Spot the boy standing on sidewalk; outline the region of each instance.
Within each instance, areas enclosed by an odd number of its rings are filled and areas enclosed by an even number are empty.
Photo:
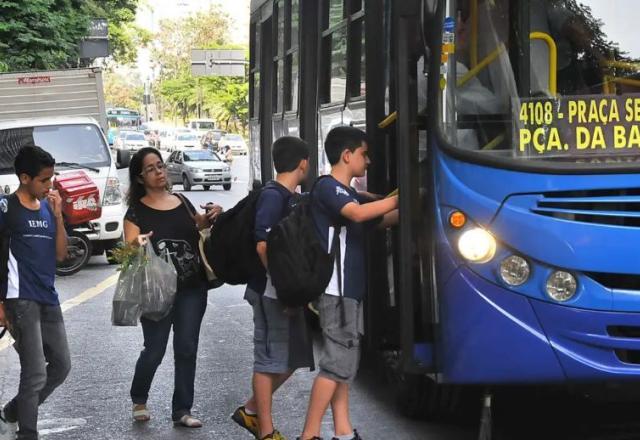
[[[298,368],[313,367],[313,355],[312,344],[302,309],[287,309],[279,302],[268,274],[267,247],[267,236],[270,229],[289,213],[295,201],[295,189],[307,178],[309,151],[306,142],[294,137],[282,137],[274,143],[272,151],[273,162],[277,173],[275,181],[269,182],[261,192],[256,205],[255,230],[256,250],[264,266],[267,270],[266,274],[248,284],[245,297],[253,307],[254,315],[254,355],[253,396],[232,414],[232,419],[242,427],[248,430],[259,440],[281,440],[286,439],[274,428],[272,416],[272,395],[291,375]]]
[[[8,231],[8,249],[3,249],[3,260],[8,267],[0,267],[0,320],[9,330],[15,341],[14,347],[18,353],[21,367],[20,382],[17,396],[2,409],[0,422],[18,423],[17,440],[37,440],[38,407],[66,378],[70,369],[70,358],[65,327],[57,293],[54,286],[56,261],[63,261],[67,255],[67,238],[62,215],[61,198],[57,191],[51,190],[55,161],[51,155],[39,147],[31,146],[21,148],[15,159],[14,167],[21,184],[16,192],[0,200],[0,229]]]
[[[334,234],[339,234],[341,252],[337,252],[333,275],[324,295],[319,298],[317,305],[322,333],[322,346],[319,356],[319,373],[313,384],[302,440],[319,440],[322,419],[330,403],[332,408],[335,434],[334,440],[360,440],[361,438],[351,424],[349,414],[349,388],[357,373],[360,357],[360,339],[363,332],[363,302],[366,290],[365,226],[385,227],[398,222],[398,196],[372,201],[370,195],[358,192],[350,186],[353,177],[363,177],[369,163],[367,138],[364,132],[352,127],[336,127],[328,133],[325,143],[325,151],[332,168],[330,177],[321,180],[315,185],[312,201],[312,214],[321,241],[328,251]]]

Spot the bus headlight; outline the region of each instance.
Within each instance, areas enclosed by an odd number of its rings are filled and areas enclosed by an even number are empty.
[[[489,261],[494,257],[496,250],[496,242],[494,237],[488,232],[481,228],[476,228],[465,231],[459,238],[458,247],[460,254],[466,259],[474,263],[485,263]]]
[[[526,282],[530,274],[530,267],[527,261],[522,257],[515,255],[511,255],[503,260],[500,265],[500,276],[505,283],[511,286],[518,286]]]
[[[575,294],[577,290],[577,282],[575,278],[571,273],[563,271],[554,271],[547,280],[546,287],[547,294],[554,300],[560,302],[564,302],[570,300]]]

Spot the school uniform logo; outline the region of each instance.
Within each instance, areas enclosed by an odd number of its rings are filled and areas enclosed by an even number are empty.
[[[343,195],[349,197],[350,195],[344,188],[337,186],[336,189],[336,195]]]

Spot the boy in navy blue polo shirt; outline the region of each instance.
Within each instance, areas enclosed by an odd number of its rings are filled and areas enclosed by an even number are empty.
[[[319,440],[322,419],[330,403],[332,408],[335,434],[334,440],[357,440],[361,438],[352,426],[349,417],[349,387],[357,373],[360,356],[360,339],[363,332],[363,302],[366,290],[366,269],[364,245],[366,227],[375,225],[385,227],[398,222],[398,196],[375,200],[368,194],[358,192],[350,186],[353,177],[363,177],[369,163],[367,138],[364,132],[352,127],[336,127],[328,133],[325,143],[325,151],[332,168],[330,176],[317,182],[312,195],[312,215],[321,241],[328,251],[334,234],[339,234],[340,250],[332,278],[326,290],[317,303],[322,333],[322,346],[319,356],[319,373],[314,382],[304,430],[300,440]]]
[[[248,284],[245,297],[254,308],[254,355],[253,396],[232,414],[232,419],[241,426],[249,431],[259,440],[280,440],[285,438],[274,427],[271,413],[272,403],[272,395],[291,375],[298,368],[313,367],[313,353],[311,340],[302,309],[286,309],[278,300],[268,273],[267,248],[267,235],[271,228],[287,215],[295,203],[296,198],[295,189],[307,178],[309,151],[306,142],[294,137],[282,137],[274,143],[272,151],[274,166],[277,172],[276,180],[269,182],[261,192],[256,205],[255,234],[257,252],[266,270],[265,275],[253,280]]]
[[[6,325],[15,341],[14,347],[18,353],[21,367],[19,390],[17,396],[6,405],[0,415],[0,422],[18,423],[17,440],[37,440],[38,407],[66,378],[70,368],[70,358],[65,328],[57,291],[54,286],[56,262],[64,260],[67,254],[67,239],[61,208],[62,201],[57,191],[51,190],[55,161],[51,155],[39,147],[30,146],[21,148],[16,157],[14,167],[21,184],[15,193],[0,200],[0,228],[7,230],[9,243],[7,267],[1,268],[7,275],[0,286],[0,324]]]

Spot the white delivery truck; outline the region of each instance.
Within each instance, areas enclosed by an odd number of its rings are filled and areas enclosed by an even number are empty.
[[[124,209],[122,193],[115,162],[112,158],[105,135],[107,128],[101,70],[96,68],[0,74],[0,193],[10,193],[16,190],[19,181],[13,170],[13,162],[18,150],[24,145],[37,145],[49,152],[56,159],[56,171],[60,174],[81,169],[98,185],[101,197],[102,213],[100,218],[79,226],[74,226],[74,230],[83,240],[75,239],[77,265],[72,263],[68,273],[73,273],[85,264],[91,255],[98,255],[113,248],[122,237]],[[117,160],[122,167],[128,166],[128,153],[124,153]]]

